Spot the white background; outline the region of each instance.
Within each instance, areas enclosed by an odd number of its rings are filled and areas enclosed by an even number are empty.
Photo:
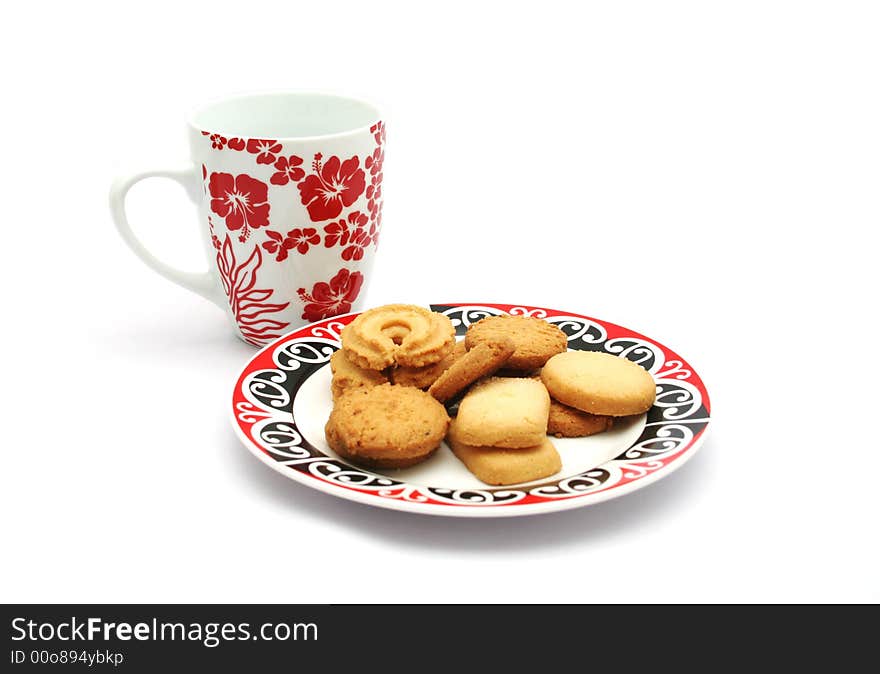
[[[826,2],[648,3],[444,3],[214,2],[16,4],[6,8],[0,32],[4,102],[0,108],[2,211],[2,537],[0,596],[4,601],[178,602],[880,601],[878,506],[877,228],[880,223],[880,14],[873,3]],[[244,89],[318,88],[364,95],[385,106],[388,124],[384,231],[367,303],[497,300],[562,308],[626,325],[676,349],[699,370],[712,396],[714,422],[702,451],[678,473],[631,496],[585,509],[519,520],[473,521],[421,517],[365,507],[309,490],[266,468],[240,446],[226,420],[231,384],[254,350],[234,338],[217,308],[153,274],[125,248],[110,222],[106,194],[113,175],[129,166],[175,164],[186,157],[184,115],[201,101]],[[162,258],[193,270],[203,267],[194,211],[176,185],[153,180],[133,190],[128,209],[145,240]]]

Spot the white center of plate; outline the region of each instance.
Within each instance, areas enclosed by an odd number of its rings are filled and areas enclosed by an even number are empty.
[[[563,466],[561,471],[554,477],[559,479],[583,473],[612,459],[619,455],[636,441],[644,429],[646,414],[617,423],[612,430],[585,438],[551,438],[561,457]],[[324,433],[324,427],[332,409],[332,396],[330,391],[331,371],[328,364],[315,372],[301,385],[294,401],[293,414],[298,430],[308,442],[333,457],[339,457],[327,445]],[[379,473],[397,480],[420,486],[456,489],[484,489],[488,486],[471,474],[444,443],[433,456],[421,464],[405,469],[381,471],[364,471]],[[535,483],[540,483],[552,478],[546,478]]]

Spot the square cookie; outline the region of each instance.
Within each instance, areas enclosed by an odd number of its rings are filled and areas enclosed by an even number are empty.
[[[507,448],[533,447],[542,443],[546,436],[550,404],[550,397],[543,383],[534,379],[490,377],[474,385],[460,402],[457,417],[457,438],[467,445]]]
[[[459,438],[457,421],[453,420],[450,425],[447,441],[453,452],[478,479],[490,485],[508,485],[540,479],[552,475],[560,470],[562,466],[561,458],[551,441],[545,435],[537,446],[525,448],[509,449],[475,446],[464,443]]]

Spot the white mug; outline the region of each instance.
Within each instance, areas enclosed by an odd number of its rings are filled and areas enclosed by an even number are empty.
[[[269,93],[228,98],[199,108],[188,120],[192,163],[179,169],[146,171],[118,178],[111,187],[110,202],[113,219],[124,240],[147,265],[166,278],[216,303],[227,312],[239,337],[252,344],[263,345],[304,324],[358,309],[370,274],[381,225],[385,129],[377,108],[363,101],[334,95],[295,93]],[[198,206],[203,242],[209,261],[209,272],[190,273],[177,270],[153,256],[133,234],[125,214],[125,196],[134,183],[153,175],[178,180]]]

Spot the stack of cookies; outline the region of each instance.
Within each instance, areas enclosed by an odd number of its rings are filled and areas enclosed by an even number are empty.
[[[342,330],[342,348],[331,357],[333,409],[324,430],[329,446],[340,455],[356,463],[376,468],[398,468],[410,466],[425,460],[438,448],[448,430],[449,416],[443,405],[422,389],[433,382],[455,359],[455,331],[448,317],[414,305],[393,304],[375,308],[361,314]]]
[[[342,456],[368,467],[401,468],[426,460],[445,438],[454,453],[475,476],[490,485],[505,485],[545,478],[561,470],[561,458],[548,436],[581,437],[609,430],[615,417],[641,414],[653,404],[655,387],[649,372],[627,360],[595,352],[567,351],[567,337],[558,327],[538,318],[518,316],[490,316],[470,326],[464,340],[456,344],[453,326],[447,317],[417,306],[396,304],[365,311],[341,332],[342,349],[331,358],[334,407],[325,430],[329,446]],[[457,415],[451,422],[448,411],[457,402]]]

